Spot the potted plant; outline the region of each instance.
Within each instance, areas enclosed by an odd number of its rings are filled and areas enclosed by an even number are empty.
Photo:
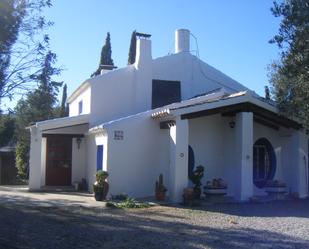
[[[106,171],[100,170],[96,172],[96,181],[93,185],[94,196],[96,201],[100,201],[105,200],[109,189],[109,185],[106,181],[108,174]]]
[[[225,195],[227,192],[227,184],[223,179],[219,178],[215,178],[211,180],[213,181],[207,181],[206,185],[204,188],[204,194],[207,195]]]
[[[284,199],[284,197],[287,191],[287,187],[286,183],[280,180],[270,180],[268,181],[267,181],[265,186],[265,190],[268,194],[270,196],[276,199]]]
[[[183,193],[183,204],[187,206],[191,206],[195,205],[195,200],[196,200],[194,188],[188,187],[186,188],[184,188]]]
[[[156,181],[155,186],[155,194],[156,200],[160,201],[164,201],[165,199],[166,192],[167,190],[165,186],[163,184],[163,176],[161,173],[159,176],[159,181]]]
[[[201,184],[202,186],[201,179],[203,178],[204,174],[204,167],[201,165],[200,165],[196,167],[196,168],[189,177],[189,178],[194,185],[194,194],[196,199],[200,199],[201,191]]]

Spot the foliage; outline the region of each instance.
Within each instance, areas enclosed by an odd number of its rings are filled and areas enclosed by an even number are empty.
[[[13,140],[15,128],[15,118],[10,114],[5,114],[0,115],[0,147],[5,146],[11,143],[13,143]]]
[[[135,63],[136,53],[136,31],[135,29],[132,33],[131,38],[129,51],[128,60],[128,65],[134,64]]]
[[[64,117],[68,116],[69,112],[68,114],[68,106],[66,102],[67,100],[67,85],[65,84],[64,83],[62,96],[61,107],[60,105],[61,109],[60,117]]]
[[[28,126],[35,122],[46,120],[54,117],[54,106],[57,101],[57,96],[61,82],[52,81],[52,76],[60,74],[60,70],[53,66],[56,60],[56,55],[49,51],[45,56],[44,60],[41,64],[42,69],[39,71],[42,73],[32,78],[40,84],[38,88],[28,93],[25,98],[20,100],[15,108],[16,118],[16,128],[15,135],[17,139],[16,158],[16,163],[20,177],[24,177],[27,175],[28,167],[30,144],[30,136],[29,131],[25,129]]]
[[[54,116],[58,118],[65,117],[67,117],[69,114],[69,107],[67,103],[66,104],[67,98],[67,85],[65,84],[64,83],[62,95],[61,105],[54,108]]]
[[[287,0],[282,2],[275,1],[271,10],[274,16],[282,18],[281,21],[279,31],[270,42],[277,44],[281,52],[280,61],[275,62],[269,67],[270,75],[270,79],[272,86],[272,91],[278,104],[279,110],[284,114],[292,118],[299,119],[307,128],[309,124],[309,4],[308,0]]]
[[[98,68],[91,76],[92,77],[99,75],[100,75],[102,68],[103,65],[109,65],[113,66],[114,65],[112,57],[112,53],[110,37],[110,33],[108,31],[107,34],[104,46],[102,47],[100,61]]]
[[[45,55],[49,45],[49,37],[44,32],[52,23],[47,21],[41,14],[44,8],[52,6],[50,0],[2,0],[0,3],[0,85],[0,100],[6,97],[13,98],[14,94],[19,91],[29,90],[31,83],[33,83],[33,78],[41,74],[41,64],[45,59]]]
[[[30,146],[30,142],[28,137],[25,138],[20,140],[19,140],[16,147],[16,163],[18,178],[22,179],[26,179],[28,176],[28,168],[29,156]]]
[[[149,203],[145,202],[140,202],[132,198],[127,198],[123,201],[118,201],[120,202],[114,201],[110,201],[106,203],[106,207],[115,208],[146,208],[150,207]]]
[[[198,165],[194,171],[193,171],[191,175],[189,175],[189,178],[194,185],[195,183],[195,188],[197,188],[201,186],[202,185],[201,180],[203,178],[204,174],[204,167],[200,165],[199,166]]]

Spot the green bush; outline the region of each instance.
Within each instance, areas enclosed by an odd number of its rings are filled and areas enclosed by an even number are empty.
[[[141,202],[134,200],[136,199],[130,198],[125,199],[127,200],[116,202],[118,201],[110,201],[106,203],[106,207],[115,208],[147,208],[151,206],[147,203],[145,202]]]

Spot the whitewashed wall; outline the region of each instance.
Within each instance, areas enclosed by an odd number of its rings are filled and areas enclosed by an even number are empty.
[[[216,69],[205,63],[189,53],[178,53],[153,60],[153,70],[152,78],[155,79],[168,80],[181,81],[181,86],[182,100],[186,99],[191,98],[197,95],[201,94],[223,87],[225,87],[227,91],[234,92],[248,89],[242,85]],[[232,88],[228,88],[229,85]]]
[[[155,181],[158,180],[159,174],[162,173],[164,177],[164,184],[168,186],[169,160],[169,130],[160,130],[158,122],[152,120],[149,116],[139,115],[139,116],[114,124],[107,128],[108,132],[108,150],[107,169],[109,173],[110,194],[117,194],[123,192],[135,197],[153,196],[155,188]],[[114,140],[114,130],[122,130],[124,133],[124,140]]]
[[[91,113],[91,87],[89,86],[78,96],[69,104],[69,116],[75,116],[79,115],[79,102],[82,101],[83,103],[83,110],[81,114],[87,114]]]
[[[73,138],[72,141],[72,184],[75,182],[81,182],[82,178],[85,178],[86,176],[86,143],[85,138],[81,138],[81,140],[79,148],[77,142],[76,143],[77,138]]]

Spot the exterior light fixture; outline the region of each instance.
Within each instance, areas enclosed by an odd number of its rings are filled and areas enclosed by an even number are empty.
[[[234,128],[235,126],[235,121],[230,121],[229,124],[230,128]]]
[[[80,145],[82,140],[79,136],[76,140],[77,145],[78,149],[80,149]]]

